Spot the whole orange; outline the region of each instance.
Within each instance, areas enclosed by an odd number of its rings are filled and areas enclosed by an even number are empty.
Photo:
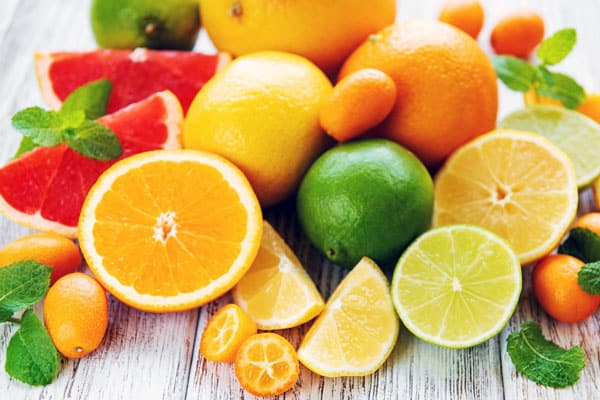
[[[578,273],[584,263],[580,260],[571,256],[560,254],[555,254],[546,257],[537,264],[532,274],[533,289],[535,296],[542,307],[548,314],[558,321],[572,323],[583,321],[593,314],[600,305],[600,296],[594,296],[584,291],[578,284]]]
[[[105,292],[101,285],[94,278],[79,272],[65,275],[54,284],[48,292],[44,302],[44,321],[53,342],[60,353],[67,358],[80,358],[95,350],[102,343],[108,324],[108,304]]]
[[[479,0],[449,0],[444,3],[438,19],[443,22],[450,24],[460,29],[475,39],[477,38],[483,26],[484,18],[484,10]]]
[[[331,72],[342,64],[345,58],[370,34],[390,24],[395,20],[396,10],[396,0],[302,0],[284,1],[262,0],[199,0],[202,23],[208,34],[217,48],[237,56],[261,50],[274,50],[290,52],[304,56],[326,71]]]
[[[512,55],[518,57],[527,57],[542,40],[544,36],[544,22],[541,16],[534,11],[520,10],[511,13],[500,19],[493,29],[491,35],[491,43],[492,47],[497,54],[503,54]]]
[[[357,70],[365,68],[376,68],[386,73],[396,82],[397,98],[394,109],[379,128],[381,134],[409,148],[429,167],[437,166],[458,147],[475,137],[491,130],[495,127],[498,104],[498,96],[496,75],[491,62],[475,40],[463,32],[447,24],[436,21],[415,21],[390,26],[371,36],[347,59],[340,73],[340,79]]]

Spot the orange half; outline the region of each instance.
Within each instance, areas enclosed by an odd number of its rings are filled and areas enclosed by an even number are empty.
[[[237,283],[251,265],[259,249],[262,232],[262,213],[254,192],[242,172],[228,161],[211,153],[187,150],[148,152],[130,157],[115,164],[102,175],[90,191],[83,207],[79,223],[79,239],[81,248],[91,270],[106,289],[123,302],[140,310],[155,312],[181,311],[200,306],[222,295]]]

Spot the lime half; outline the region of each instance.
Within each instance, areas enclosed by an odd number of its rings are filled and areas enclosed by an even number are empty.
[[[533,132],[543,135],[565,152],[572,161],[575,167],[578,187],[582,188],[588,185],[600,175],[600,125],[593,120],[577,112],[550,105],[533,105],[509,114],[500,123],[498,127],[502,128]]]
[[[454,348],[466,348],[482,343],[499,333],[511,317],[517,305],[522,285],[521,268],[518,258],[508,244],[493,233],[478,227],[463,225],[453,225],[434,229],[424,234],[412,243],[399,260],[395,270],[391,287],[392,297],[396,310],[407,329],[421,339],[440,346]]]

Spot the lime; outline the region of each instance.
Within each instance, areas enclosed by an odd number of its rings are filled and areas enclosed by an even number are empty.
[[[194,46],[200,27],[198,0],[95,0],[92,2],[91,15],[92,29],[97,42],[102,48],[127,49],[142,47],[154,49],[164,49],[191,50]]]
[[[578,187],[581,188],[589,184],[600,175],[600,134],[600,125],[593,120],[577,112],[550,105],[533,105],[512,113],[507,116],[500,122],[499,127],[503,128],[534,132],[543,135],[567,154],[574,164],[576,173]]]
[[[394,305],[404,325],[414,334],[423,340],[443,347],[458,348],[470,347],[486,341],[501,331],[512,315],[516,307],[522,286],[521,267],[517,257],[509,245],[493,233],[478,227],[463,225],[452,225],[431,230],[414,241],[401,257],[394,272],[391,288]]]
[[[340,145],[326,152],[313,164],[304,178],[299,190],[297,201],[298,216],[305,233],[316,248],[322,252],[333,262],[350,269],[365,255],[383,266],[394,263],[408,244],[430,226],[433,206],[433,185],[429,173],[420,161],[410,152],[394,142],[382,139],[372,139]]]

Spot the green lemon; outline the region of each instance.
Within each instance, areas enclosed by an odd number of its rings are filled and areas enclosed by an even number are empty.
[[[102,48],[127,49],[142,47],[154,49],[164,49],[191,50],[194,46],[200,27],[198,0],[93,0],[91,11],[92,28],[97,42]]]
[[[396,143],[381,139],[372,139],[340,145],[326,152],[311,166],[300,187],[297,200],[297,210],[301,225],[312,243],[333,262],[350,269],[364,256],[370,257],[383,267],[396,261],[407,245],[430,226],[433,206],[433,183],[428,171],[413,154]]]

